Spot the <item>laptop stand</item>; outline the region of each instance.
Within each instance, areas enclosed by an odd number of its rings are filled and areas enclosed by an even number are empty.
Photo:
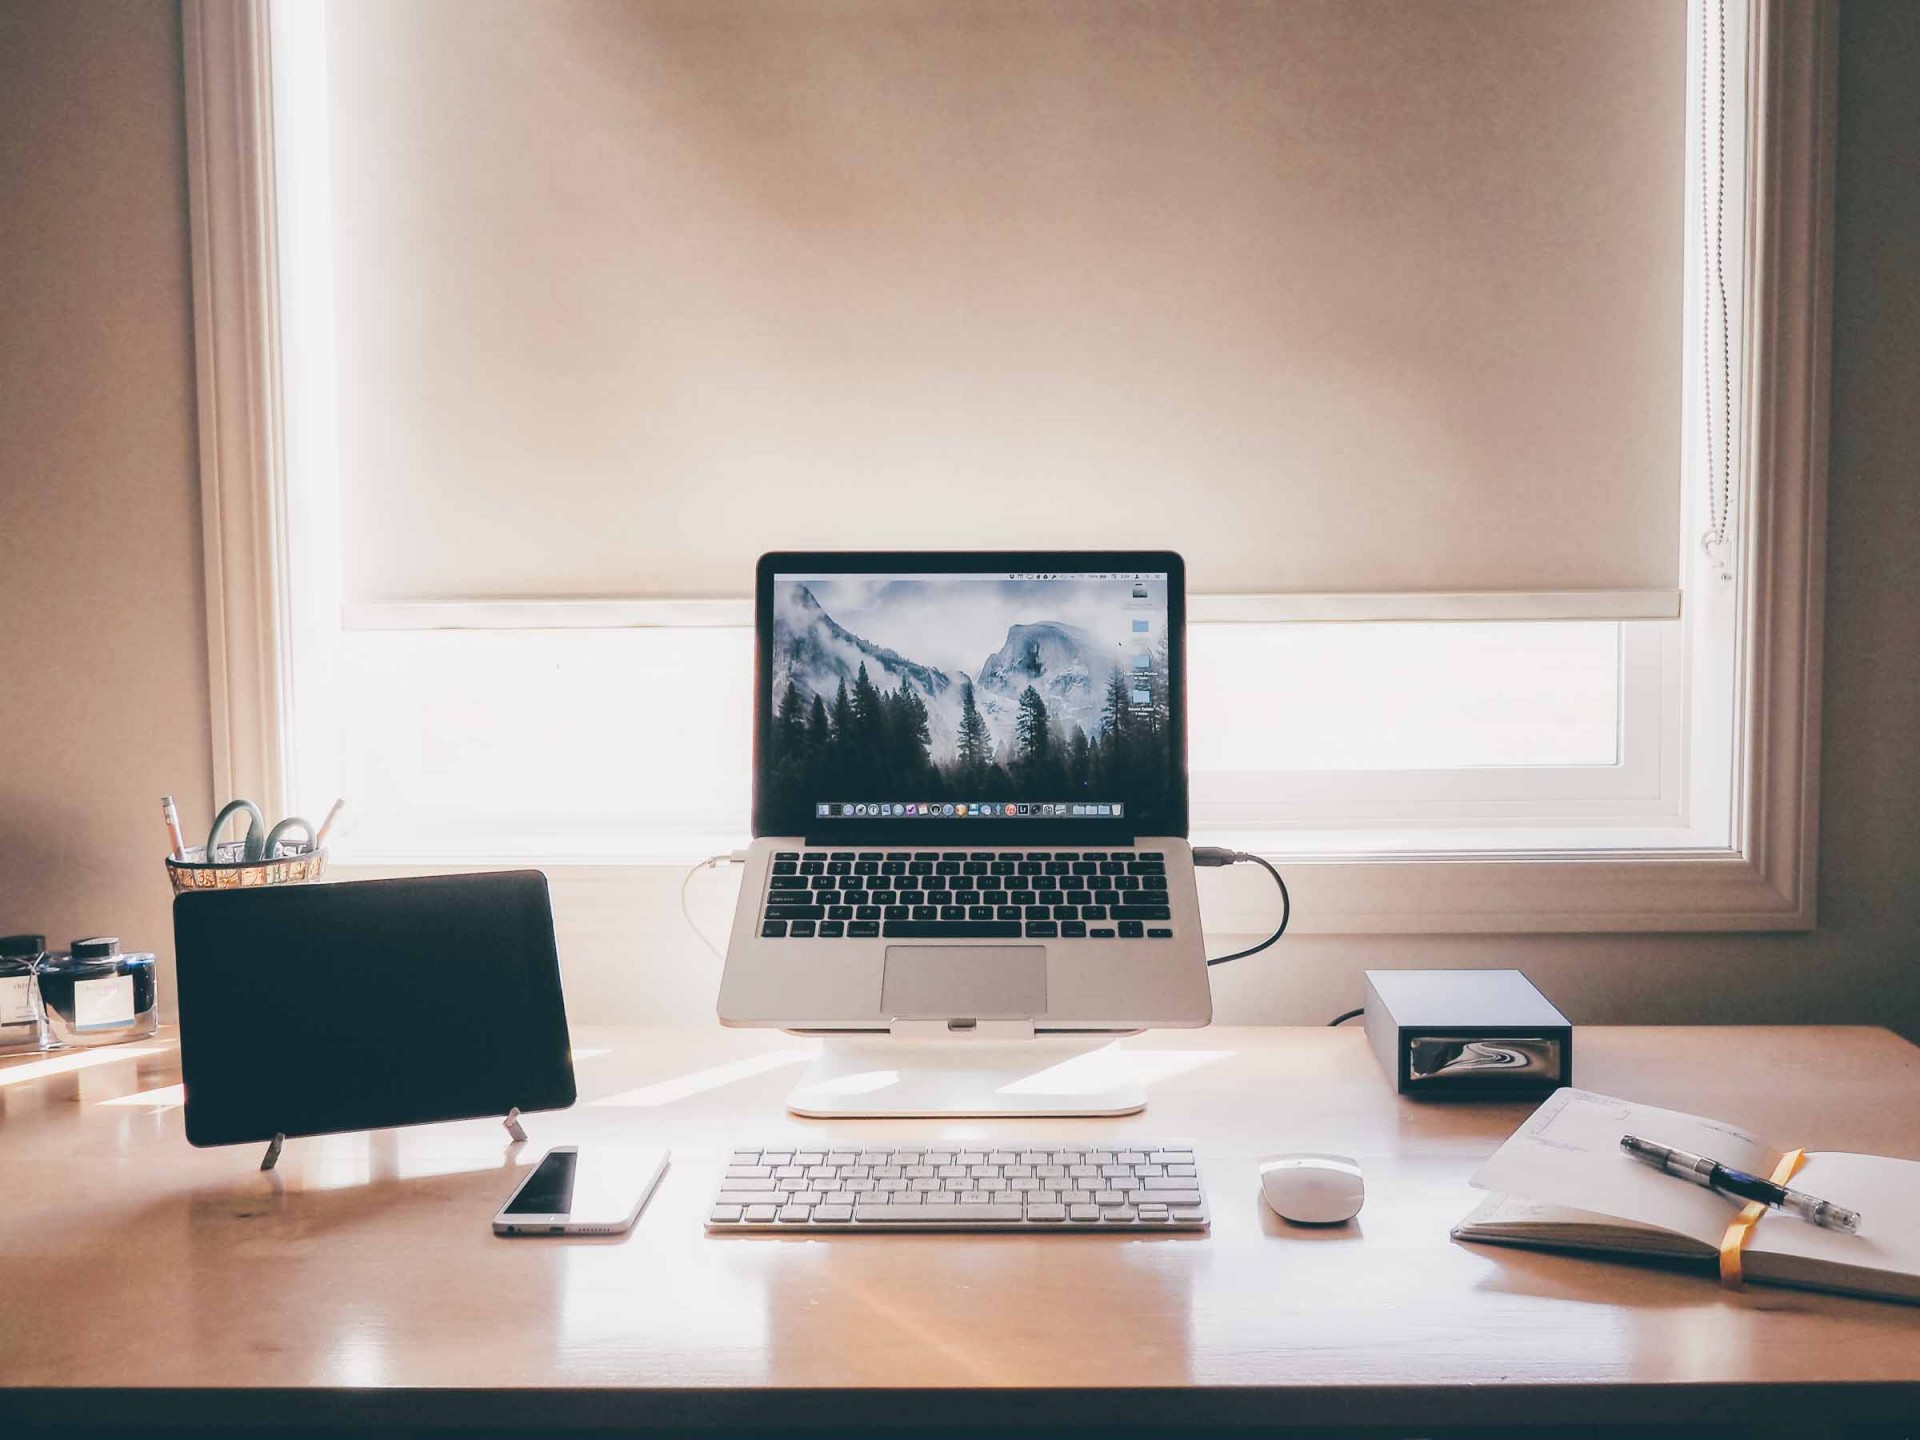
[[[959,1029],[942,1022],[896,1021],[888,1033],[835,1034],[822,1037],[822,1048],[785,1102],[790,1113],[808,1118],[1003,1117],[1105,1117],[1137,1113],[1147,1106],[1146,1092],[1111,1033],[1036,1035],[1030,1022],[971,1022]]]

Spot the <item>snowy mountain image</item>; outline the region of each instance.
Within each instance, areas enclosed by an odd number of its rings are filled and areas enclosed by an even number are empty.
[[[976,674],[952,676],[937,666],[917,662],[855,634],[828,614],[806,584],[790,583],[777,591],[774,608],[772,693],[777,707],[790,682],[805,703],[817,695],[830,707],[843,681],[851,688],[863,663],[873,685],[883,692],[909,688],[927,703],[930,754],[938,764],[956,759],[965,682],[972,683],[977,705],[992,737],[996,756],[1010,756],[1017,739],[1019,702],[1030,685],[1045,702],[1052,727],[1064,741],[1076,725],[1091,738],[1099,733],[1104,692],[1119,657],[1102,656],[1091,636],[1079,627],[1054,620],[1011,625],[1000,648],[984,659]]]
[[[772,717],[767,733],[766,796],[778,814],[813,814],[816,803],[859,800],[1121,800],[1148,815],[1167,797],[1171,766],[1164,589],[1142,595],[1136,577],[855,576],[779,577],[775,587],[770,643]]]
[[[1116,659],[1098,655],[1092,638],[1086,631],[1056,621],[1011,626],[1004,643],[981,667],[976,682],[976,698],[996,740],[1015,735],[1020,697],[1030,685],[1038,692],[1058,733],[1067,738],[1076,725],[1091,738],[1099,732],[1102,699]]]
[[[942,670],[908,660],[847,630],[828,615],[805,584],[793,583],[781,586],[775,595],[773,632],[772,691],[776,707],[791,682],[804,702],[817,696],[830,707],[842,682],[852,688],[861,665],[866,665],[871,682],[882,691],[896,691],[904,684],[926,700],[934,755],[953,754],[962,704],[958,685]]]

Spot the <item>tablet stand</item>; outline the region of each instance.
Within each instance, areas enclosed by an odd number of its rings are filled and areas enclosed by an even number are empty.
[[[286,1136],[282,1133],[275,1133],[258,1167],[263,1172],[274,1170],[283,1151]],[[502,1122],[513,1143],[525,1142],[529,1137],[520,1122],[521,1113],[517,1107],[512,1107]]]
[[[1146,1092],[1110,1033],[1035,1035],[1031,1022],[896,1022],[889,1032],[822,1036],[822,1048],[786,1101],[790,1113],[811,1118],[861,1118],[957,1116],[1100,1117],[1136,1113],[1147,1106]]]

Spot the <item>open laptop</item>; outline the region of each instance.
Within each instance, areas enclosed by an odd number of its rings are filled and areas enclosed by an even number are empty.
[[[756,589],[754,831],[717,1006],[722,1024],[816,1030],[887,1030],[902,1022],[1028,1022],[1039,1032],[1207,1025],[1211,1006],[1188,829],[1184,699],[1184,564],[1172,552],[774,553],[759,560]]]

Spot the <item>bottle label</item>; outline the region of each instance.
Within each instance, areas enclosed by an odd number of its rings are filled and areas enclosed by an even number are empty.
[[[78,981],[74,986],[74,1029],[82,1031],[130,1024],[135,1018],[134,984],[132,975],[115,975],[101,979]]]
[[[33,1023],[35,1017],[33,1003],[33,980],[31,976],[0,978],[0,1026],[13,1026]]]

